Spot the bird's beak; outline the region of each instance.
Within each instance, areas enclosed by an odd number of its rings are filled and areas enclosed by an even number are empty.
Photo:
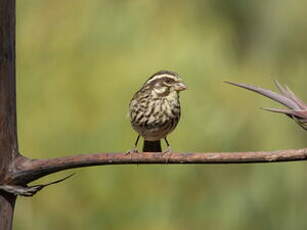
[[[187,86],[182,82],[179,82],[175,83],[174,89],[177,91],[182,91],[187,89]]]

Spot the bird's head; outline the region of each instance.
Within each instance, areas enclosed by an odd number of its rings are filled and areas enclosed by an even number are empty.
[[[165,71],[160,71],[154,74],[145,82],[144,86],[152,89],[152,91],[160,96],[167,96],[171,93],[174,92],[179,93],[179,92],[187,89],[186,85],[183,82],[181,78],[177,73],[171,71],[167,71],[163,70]]]

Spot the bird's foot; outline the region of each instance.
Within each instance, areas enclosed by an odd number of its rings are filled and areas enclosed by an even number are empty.
[[[173,152],[173,148],[172,150],[171,146],[168,146],[166,150],[162,152],[164,153],[164,154]]]
[[[169,154],[173,152],[173,150],[172,149],[169,145],[166,150],[162,152],[162,157],[166,158],[166,163],[170,162],[169,161]]]
[[[132,160],[132,154],[137,153],[138,153],[138,151],[135,147],[134,149],[130,150],[124,154],[127,156],[130,156],[130,160]]]
[[[125,155],[131,155],[133,153],[139,153],[137,149],[135,148],[131,150],[130,150],[125,153]]]

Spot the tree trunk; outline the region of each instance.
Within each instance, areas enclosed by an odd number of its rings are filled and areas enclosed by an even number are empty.
[[[18,154],[17,132],[16,125],[16,104],[15,81],[15,0],[0,0],[0,184],[6,184],[6,176],[8,173],[9,167]],[[12,222],[16,197],[17,196],[4,192],[0,192],[0,230],[8,230],[12,229]]]

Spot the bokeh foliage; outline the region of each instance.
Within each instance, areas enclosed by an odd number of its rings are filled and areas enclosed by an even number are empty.
[[[105,152],[122,152],[132,148],[136,135],[130,126],[127,116],[127,109],[130,98],[150,74],[161,69],[175,70],[180,73],[191,90],[182,93],[183,116],[180,124],[169,138],[174,149],[181,152],[196,151],[240,151],[271,150],[306,147],[307,134],[292,121],[282,116],[258,110],[259,106],[271,106],[276,104],[255,94],[224,84],[224,80],[249,83],[268,88],[273,88],[272,80],[276,79],[288,85],[306,101],[307,51],[307,33],[306,2],[301,0],[275,0],[261,1],[232,0],[155,1],[143,0],[87,0],[17,1],[17,78],[19,140],[21,153],[33,158],[47,158],[82,153]],[[65,183],[46,189],[32,199],[20,198],[16,208],[15,230],[56,229],[127,229],[167,230],[194,229],[306,229],[307,193],[305,162],[295,163],[235,165],[159,166],[107,166],[76,170],[77,175]],[[46,181],[68,174],[64,172],[41,180]]]

